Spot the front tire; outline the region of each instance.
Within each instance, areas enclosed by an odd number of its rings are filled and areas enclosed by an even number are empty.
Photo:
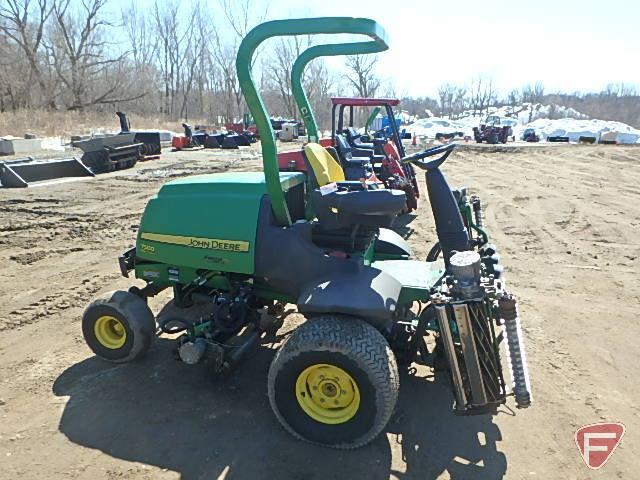
[[[83,335],[87,344],[96,355],[108,361],[119,363],[128,362],[139,358],[145,354],[155,338],[156,324],[153,314],[143,299],[132,293],[125,291],[115,291],[102,295],[87,306],[83,315],[82,322]]]
[[[347,449],[360,447],[371,441],[384,429],[392,414],[398,397],[399,381],[396,359],[385,338],[374,327],[359,319],[329,315],[312,318],[295,331],[284,343],[276,355],[270,367],[268,379],[268,389],[271,406],[276,416],[285,429],[299,439],[330,447]]]

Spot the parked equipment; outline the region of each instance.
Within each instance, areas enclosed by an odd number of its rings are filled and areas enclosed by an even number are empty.
[[[578,143],[581,144],[596,144],[597,142],[597,138],[593,136],[583,136],[581,135],[578,140]]]
[[[194,132],[192,126],[186,123],[183,123],[184,135],[177,135],[172,138],[172,146],[175,151],[186,150],[196,150],[204,148],[208,134],[203,131],[198,131]]]
[[[292,141],[298,138],[298,123],[283,123],[282,128],[277,137],[282,141]]]
[[[557,143],[569,143],[570,140],[568,136],[559,136],[555,135],[557,136],[548,136],[547,139],[548,142]]]
[[[322,145],[334,147],[331,151],[338,163],[345,180],[361,181],[380,187],[395,188],[405,190],[407,194],[406,208],[402,212],[408,212],[417,207],[418,189],[413,168],[410,164],[401,165],[398,159],[405,154],[392,106],[398,106],[399,100],[390,99],[332,98],[332,139],[319,139],[317,123],[302,82],[305,68],[314,59],[325,56],[364,54],[380,51],[380,45],[374,42],[315,45],[307,49],[297,58],[292,67],[291,74],[292,92],[307,131],[309,142],[318,142]],[[366,142],[353,127],[353,115],[355,106],[374,107],[365,124],[365,132],[383,106],[393,124],[389,134],[381,133],[382,137],[374,139],[366,135]],[[308,163],[303,160],[302,156],[288,153],[279,156],[279,165],[282,170],[308,172]],[[344,109],[349,105],[350,117],[349,127],[344,129]],[[338,127],[336,129],[336,110],[339,105]]]
[[[251,146],[252,140],[254,143],[256,138],[246,133],[239,134],[233,131],[226,134],[222,133],[212,134],[208,134],[204,141],[204,148],[237,149],[243,146]]]
[[[273,36],[349,33],[367,35],[379,52],[387,48],[385,31],[373,20],[340,17],[270,21],[253,28],[239,46],[236,63],[240,86],[262,136],[263,172],[230,172],[183,178],[165,184],[147,205],[140,223],[136,246],[118,259],[123,276],[132,272],[147,285],[102,295],[86,308],[82,321],[83,335],[95,354],[114,362],[128,362],[143,356],[160,330],[176,338],[176,354],[187,365],[207,361],[211,371],[227,372],[261,343],[263,336],[282,326],[285,303],[294,304],[307,321],[289,334],[270,365],[267,387],[270,404],[281,425],[299,439],[340,448],[354,448],[368,443],[384,429],[394,410],[399,390],[399,364],[408,369],[412,362],[432,363],[439,357],[448,367],[457,414],[493,413],[508,395],[501,364],[500,342],[508,344],[516,407],[530,407],[531,397],[516,300],[506,290],[495,247],[488,243],[480,200],[461,189],[452,192],[440,168],[455,146],[443,145],[402,159],[424,170],[439,241],[427,261],[407,259],[402,238],[385,229],[407,202],[403,191],[365,189],[360,182],[337,182],[334,189],[305,188],[311,181],[339,175],[338,164],[327,150],[315,142],[304,147],[303,154],[313,169],[307,174],[278,171],[276,142],[262,98],[251,77],[253,54],[262,42]],[[146,300],[168,288],[173,289],[175,314],[155,319]],[[311,201],[318,218],[305,220],[305,209]],[[189,315],[192,303],[209,310],[207,314]],[[430,348],[424,335],[433,335],[436,341]],[[429,399],[416,399],[429,409]]]
[[[489,115],[479,127],[474,127],[473,129],[475,141],[479,144],[485,142],[490,144],[507,143],[508,139],[513,136],[513,132],[512,127],[517,123],[513,120],[494,115]]]
[[[82,162],[94,173],[100,173],[129,168],[135,165],[139,157],[142,143],[134,143],[135,133],[123,133],[119,134],[106,136],[99,136],[88,139],[73,142],[73,146],[79,148],[84,152],[81,158]]]
[[[207,136],[205,140],[204,147],[208,149],[219,148],[220,148],[225,136],[224,134],[212,134]]]
[[[140,148],[140,160],[147,160],[158,157],[161,153],[161,135],[160,131],[154,130],[141,130],[131,131],[130,127],[130,123],[125,113],[119,111],[115,113],[119,118],[121,130],[120,134],[135,133],[134,142],[142,144]]]
[[[37,182],[41,182],[70,177],[93,177],[95,174],[76,158],[35,160],[32,156],[22,159],[0,162],[0,182],[3,187],[12,188],[18,187],[23,188]]]
[[[250,143],[254,143],[259,138],[259,134],[257,128],[253,119],[249,113],[245,113],[243,116],[243,121],[235,123],[225,123],[225,129],[230,133],[234,132],[240,135],[244,135],[248,139]]]
[[[609,131],[601,133],[600,138],[598,143],[603,144],[605,144],[614,145],[618,143],[619,132],[615,131]]]
[[[464,132],[453,132],[449,133],[436,133],[435,138],[436,140],[443,141],[450,141],[456,138],[463,138],[464,136]]]
[[[413,165],[409,163],[402,163],[400,159],[406,156],[401,134],[398,128],[399,122],[396,121],[393,108],[399,105],[399,99],[333,97],[332,102],[332,141],[343,161],[346,150],[350,149],[354,151],[354,156],[370,158],[376,177],[383,181],[386,187],[401,190],[405,192],[407,199],[406,211],[410,212],[417,208],[417,200],[420,196],[417,179]],[[354,107],[384,107],[389,123],[387,127],[371,135],[360,135],[354,127]],[[349,113],[348,126],[345,117],[346,109]],[[348,175],[347,179],[355,179]]]
[[[535,130],[536,129],[530,128],[526,128],[523,133],[522,138],[523,141],[532,143],[541,141],[540,140],[540,139]]]

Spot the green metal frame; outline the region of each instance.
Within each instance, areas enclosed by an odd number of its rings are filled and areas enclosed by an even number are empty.
[[[313,46],[304,51],[296,60],[292,68],[291,75],[291,82],[293,95],[299,109],[306,128],[309,142],[318,142],[319,137],[318,132],[317,123],[305,91],[302,85],[302,81],[304,70],[309,63],[315,59],[320,57],[378,53],[386,50],[389,48],[385,40],[374,40],[366,42],[357,42],[346,44],[329,44]]]
[[[259,25],[249,32],[240,45],[236,60],[236,68],[241,89],[260,134],[264,173],[273,211],[278,222],[286,226],[291,225],[291,219],[280,183],[275,137],[265,105],[252,76],[251,66],[254,53],[260,44],[270,37],[318,34],[359,34],[368,36],[374,40],[363,44],[371,44],[368,48],[372,48],[375,43],[379,52],[388,49],[386,31],[373,20],[362,18],[340,17],[321,17],[315,18],[270,21]],[[330,51],[344,44],[325,45]],[[347,44],[350,48],[355,44]]]
[[[368,134],[369,129],[371,125],[381,110],[381,107],[375,107],[367,119],[365,125],[365,134]]]

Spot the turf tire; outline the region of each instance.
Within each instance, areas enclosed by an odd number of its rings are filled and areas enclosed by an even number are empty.
[[[343,449],[353,449],[369,443],[385,428],[395,408],[399,387],[398,369],[395,357],[386,340],[379,331],[364,321],[351,317],[327,315],[311,319],[297,329],[283,344],[271,364],[268,377],[268,394],[273,411],[284,428],[297,438],[316,444]],[[328,425],[317,421],[308,416],[300,406],[296,397],[295,386],[298,375],[308,367],[320,363],[334,365],[346,371],[357,383],[361,398],[360,405],[354,417],[342,424]]]

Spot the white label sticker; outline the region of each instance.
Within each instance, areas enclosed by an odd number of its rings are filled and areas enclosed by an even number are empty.
[[[333,182],[320,187],[320,191],[323,196],[334,192],[338,190],[338,188],[337,183]]]

